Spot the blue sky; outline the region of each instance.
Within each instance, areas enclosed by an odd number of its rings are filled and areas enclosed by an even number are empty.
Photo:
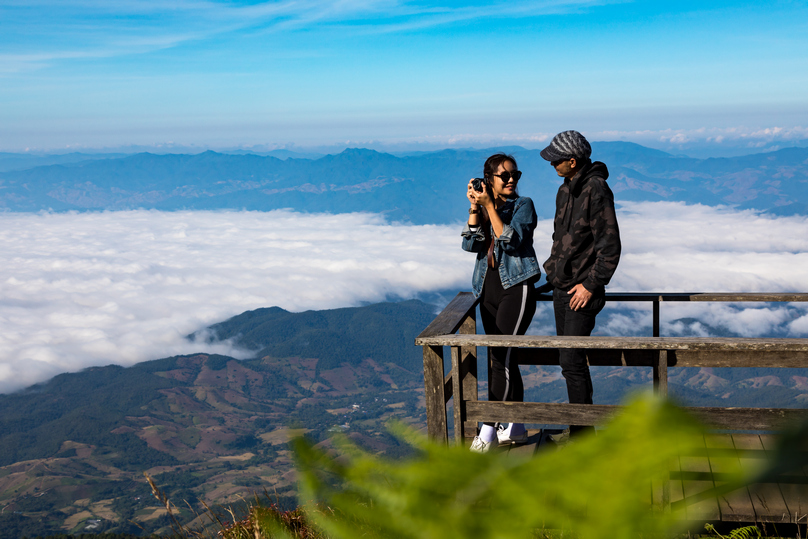
[[[648,144],[700,139],[749,142],[779,140],[781,144],[808,139],[808,11],[807,2],[620,2],[577,0],[444,3],[385,0],[288,0],[267,2],[175,0],[0,0],[0,151],[75,149],[170,144],[220,148],[395,144],[431,146],[474,145],[515,142],[530,147],[540,146],[557,131],[575,127],[596,140],[625,139]]]

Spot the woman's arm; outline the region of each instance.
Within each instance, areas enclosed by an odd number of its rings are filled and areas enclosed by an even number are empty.
[[[498,237],[503,233],[503,223],[496,211],[494,200],[490,195],[490,188],[484,184],[484,191],[480,192],[474,190],[470,181],[469,186],[469,190],[467,195],[472,204],[476,204],[483,208],[487,217],[490,221],[495,236]],[[471,224],[471,219],[468,224]]]
[[[467,187],[467,197],[471,204],[467,223],[461,234],[463,236],[462,247],[464,250],[472,252],[482,252],[485,248],[485,236],[482,227],[487,220],[486,212],[476,201],[478,193],[473,188],[471,179]]]
[[[510,224],[503,224],[502,233],[497,237],[497,241],[505,252],[514,252],[526,241],[532,242],[533,234],[537,224],[537,217],[532,200],[527,197],[523,197],[519,202],[517,207],[512,217]]]
[[[476,190],[475,192],[472,183],[473,179],[469,181],[467,188],[467,197],[471,204],[469,212],[468,224],[472,229],[482,223],[481,216],[482,209],[476,201]]]

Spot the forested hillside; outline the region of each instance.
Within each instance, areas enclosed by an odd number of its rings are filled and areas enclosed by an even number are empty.
[[[200,510],[199,499],[209,504],[228,504],[265,489],[283,503],[294,505],[295,479],[292,460],[286,444],[292,429],[302,429],[316,441],[327,446],[337,431],[372,451],[400,456],[409,451],[386,432],[385,423],[394,418],[424,429],[422,351],[413,345],[415,336],[435,317],[436,307],[416,300],[351,308],[293,313],[275,307],[246,312],[189,338],[228,339],[255,351],[255,358],[238,361],[230,357],[202,354],[164,358],[125,368],[112,365],[59,376],[15,394],[0,396],[0,520],[0,539],[67,532],[100,531],[135,533],[162,530],[169,523],[142,476],[146,471],[180,507],[184,499]],[[803,407],[808,399],[808,371],[787,369],[671,369],[671,394],[692,405]],[[651,387],[651,369],[628,368],[594,369],[595,402],[616,404],[631,390]],[[567,393],[558,368],[523,367],[527,400],[564,402]],[[485,399],[486,384],[480,383],[480,396]],[[195,516],[188,510],[182,517],[191,521]],[[485,362],[480,361],[481,375],[485,379]]]

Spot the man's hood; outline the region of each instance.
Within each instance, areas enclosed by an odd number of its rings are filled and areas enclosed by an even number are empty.
[[[609,173],[607,167],[604,163],[597,161],[591,163],[588,167],[584,169],[571,180],[570,185],[570,191],[575,192],[579,186],[581,186],[592,177],[599,177],[604,180],[608,180]]]

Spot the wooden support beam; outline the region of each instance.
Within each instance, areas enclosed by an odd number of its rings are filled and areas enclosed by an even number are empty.
[[[425,398],[428,437],[436,441],[447,441],[448,437],[446,414],[446,401],[444,395],[444,381],[443,350],[442,346],[426,346],[423,348],[424,368]]]
[[[668,391],[668,377],[667,368],[668,370],[667,355],[668,355],[666,350],[660,350],[658,353],[658,357],[653,367],[653,381],[654,391],[659,395],[667,397]]]
[[[461,348],[456,346],[451,348],[451,365],[453,394],[461,398],[453,398],[454,442],[462,445],[464,429],[463,423],[465,419],[465,405],[463,397],[463,386],[462,388],[463,374],[461,371]]]
[[[461,349],[461,369],[465,374],[462,381],[463,393],[463,401],[478,401],[478,363],[477,350],[476,346],[463,346]],[[472,309],[458,330],[458,334],[476,334],[477,329],[476,322],[475,309]],[[476,435],[477,425],[475,422],[465,421],[463,428],[463,435],[467,437],[472,437]]]

